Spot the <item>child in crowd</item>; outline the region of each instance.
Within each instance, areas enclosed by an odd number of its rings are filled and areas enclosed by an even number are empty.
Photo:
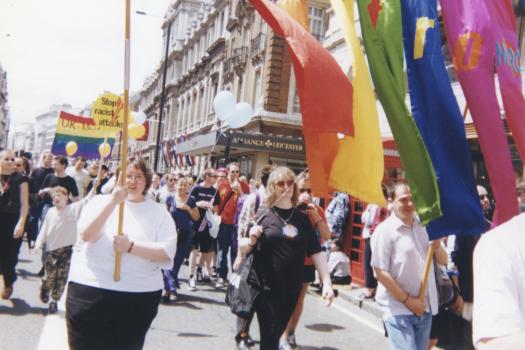
[[[333,284],[350,284],[352,279],[351,274],[350,265],[350,261],[347,255],[343,251],[343,242],[340,240],[336,240],[331,242],[329,259],[327,264],[331,278]]]
[[[45,274],[42,280],[40,291],[40,300],[44,303],[49,303],[50,293],[52,300],[49,304],[48,309],[49,315],[58,312],[57,303],[64,291],[68,275],[73,246],[77,240],[77,221],[84,205],[94,196],[98,183],[83,200],[68,205],[68,191],[63,187],[57,186],[52,189],[51,194],[54,207],[50,208],[46,216],[34,247],[40,251],[45,243],[47,250],[46,258],[44,262]]]

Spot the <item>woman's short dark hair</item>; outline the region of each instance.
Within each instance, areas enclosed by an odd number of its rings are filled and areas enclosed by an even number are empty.
[[[151,185],[152,181],[152,171],[149,167],[147,162],[142,158],[133,158],[128,161],[128,167],[132,166],[136,169],[142,171],[146,179],[146,184],[144,189],[143,194],[146,195]]]

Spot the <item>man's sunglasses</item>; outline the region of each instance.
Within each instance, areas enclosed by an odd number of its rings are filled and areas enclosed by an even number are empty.
[[[309,194],[313,193],[312,192],[312,190],[311,189],[301,188],[299,189],[299,193],[305,193],[305,192]]]

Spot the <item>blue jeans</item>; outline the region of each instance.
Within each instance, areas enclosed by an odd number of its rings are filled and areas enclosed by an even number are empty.
[[[176,292],[176,289],[181,288],[178,280],[178,275],[182,264],[186,255],[191,249],[191,242],[193,230],[189,229],[179,229],[177,239],[177,248],[172,269],[168,270],[163,270],[164,287],[166,291],[172,292]]]
[[[394,316],[384,321],[387,330],[391,348],[395,350],[427,350],[428,348],[432,319],[431,313],[426,312],[420,317],[413,315],[404,315]]]
[[[228,263],[227,261],[228,251],[231,247],[230,257],[232,266],[237,254],[237,232],[235,232],[233,225],[223,224],[221,223],[218,234],[217,239],[217,272],[222,279],[227,279],[228,271]]]

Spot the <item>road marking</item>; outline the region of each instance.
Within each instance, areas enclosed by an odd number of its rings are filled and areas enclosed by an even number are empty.
[[[339,305],[334,301],[330,306],[335,308],[346,315],[350,317],[356,321],[359,322],[376,331],[382,335],[384,335],[384,329],[376,324],[364,318],[353,313],[352,313],[343,307]],[[319,298],[322,298],[317,294],[309,291],[309,294],[313,295]]]
[[[67,292],[66,290],[58,304],[58,313],[53,315],[46,315],[44,325],[38,343],[37,350],[68,350],[69,348],[67,338],[67,330],[65,318],[65,297]]]

